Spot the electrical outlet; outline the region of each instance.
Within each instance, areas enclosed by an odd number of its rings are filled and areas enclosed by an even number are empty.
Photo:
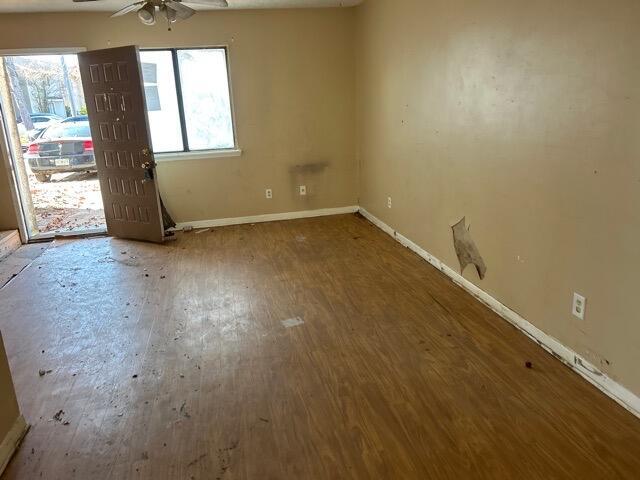
[[[387,199],[387,206],[388,208],[392,208],[392,198],[389,196]]]
[[[306,190],[306,186],[304,185],[300,185],[299,188],[299,195],[303,196],[306,195],[307,191]]]
[[[586,298],[579,294],[574,292],[573,297],[572,310],[572,314],[579,319],[584,320],[584,316],[586,307]]]
[[[272,189],[266,189],[265,191],[265,195],[267,199],[272,199]]]

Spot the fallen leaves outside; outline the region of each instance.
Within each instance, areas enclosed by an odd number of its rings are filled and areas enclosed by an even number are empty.
[[[29,177],[30,191],[35,212],[38,229],[40,233],[77,231],[89,229],[104,228],[105,224],[103,205],[97,175],[93,173],[78,172],[79,173],[54,174],[50,182],[39,182],[31,173]]]

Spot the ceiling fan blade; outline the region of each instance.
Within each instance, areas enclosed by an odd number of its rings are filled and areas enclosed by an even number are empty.
[[[147,2],[144,1],[140,1],[124,7],[113,14],[112,13],[111,17],[116,17],[121,16],[133,11],[137,10],[143,5]]]
[[[164,5],[169,9],[173,10],[176,14],[176,20],[186,20],[192,16],[197,12],[191,8],[176,1],[171,0],[167,0]]]
[[[186,0],[181,3],[188,3],[198,5],[209,6],[220,7],[225,8],[229,6],[227,0]]]

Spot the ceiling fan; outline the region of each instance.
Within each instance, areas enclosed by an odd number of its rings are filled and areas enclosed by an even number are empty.
[[[194,15],[197,11],[184,4],[187,3],[225,8],[229,6],[227,0],[142,0],[126,6],[114,13],[111,17],[117,17],[136,11],[139,19],[144,25],[155,25],[158,11],[166,20],[170,30],[172,24],[178,21],[185,20]],[[74,3],[80,3],[100,0],[73,0]]]

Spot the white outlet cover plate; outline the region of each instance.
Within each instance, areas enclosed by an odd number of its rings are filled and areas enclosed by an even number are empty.
[[[586,298],[579,294],[574,292],[573,297],[572,310],[572,314],[579,319],[584,320],[584,316],[586,307]]]

